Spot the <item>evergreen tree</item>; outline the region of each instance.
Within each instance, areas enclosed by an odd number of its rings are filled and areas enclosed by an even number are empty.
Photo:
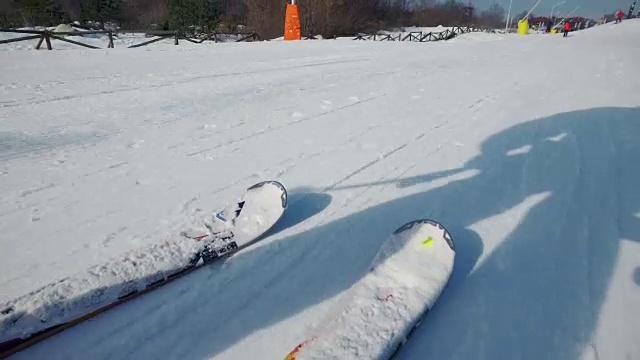
[[[58,2],[54,0],[42,0],[43,8],[43,17],[44,22],[48,25],[57,25],[64,22],[68,22],[68,16],[66,16]]]
[[[101,22],[103,23],[111,21],[116,22],[120,22],[122,19],[122,0],[100,0],[99,13],[99,17]]]
[[[56,0],[23,0],[20,4],[20,9],[23,20],[26,26],[49,26],[56,25],[69,20],[68,16],[62,9]]]
[[[80,9],[81,7],[80,15],[82,21],[100,21],[100,5],[99,0],[80,0]]]
[[[169,22],[169,28],[178,30],[186,34],[197,32],[209,32],[214,30],[219,18],[221,14],[221,2],[218,0],[169,0],[168,4]]]

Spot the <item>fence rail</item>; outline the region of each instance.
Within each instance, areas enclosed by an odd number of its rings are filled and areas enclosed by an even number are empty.
[[[487,32],[494,33],[496,30],[480,28],[472,26],[459,26],[448,29],[438,32],[430,32],[426,33],[421,31],[410,32],[403,36],[403,33],[393,35],[391,34],[381,34],[377,33],[371,34],[358,34],[353,40],[391,41],[400,41],[423,42],[432,42],[436,41],[449,40],[461,34],[473,32]]]
[[[170,38],[174,38],[174,45],[179,45],[179,40],[185,40],[193,43],[200,44],[206,41],[220,42],[219,36],[242,36],[235,42],[258,41],[263,39],[255,32],[245,33],[220,33],[216,32],[207,34],[201,34],[197,38],[193,38],[182,35],[177,31],[169,30],[130,30],[126,31],[104,30],[96,30],[60,32],[53,30],[29,30],[0,28],[0,32],[23,34],[30,34],[26,36],[10,39],[0,40],[0,45],[37,39],[39,40],[35,48],[39,50],[44,42],[48,50],[52,50],[51,38],[84,47],[94,49],[99,49],[100,47],[67,38],[65,36],[81,36],[100,34],[106,34],[108,38],[107,48],[114,48],[114,38],[121,34],[145,34],[146,37],[154,37],[156,38],[139,43],[127,46],[127,48],[135,48],[144,46]]]
[[[16,38],[0,40],[0,45],[24,41],[39,39],[35,49],[40,49],[45,42],[47,50],[52,50],[51,38],[91,49],[100,49],[98,46],[67,38],[65,36],[81,36],[100,34],[106,34],[108,38],[107,48],[114,48],[114,38],[121,34],[143,34],[147,37],[156,37],[136,44],[128,45],[127,48],[135,48],[144,46],[170,38],[174,38],[174,45],[178,45],[181,39],[196,44],[201,44],[206,41],[221,42],[220,36],[236,36],[241,37],[234,42],[260,41],[264,40],[255,32],[240,33],[242,32],[228,33],[215,32],[206,34],[199,34],[194,37],[189,37],[172,30],[130,30],[126,31],[118,30],[90,30],[63,32],[58,32],[54,30],[25,30],[0,28],[0,32],[18,33],[28,35]],[[352,39],[354,40],[430,42],[448,40],[465,33],[476,32],[495,32],[495,30],[469,26],[459,26],[437,32],[429,32],[415,31],[407,33],[391,34],[378,33],[370,34],[359,34]],[[315,40],[314,36],[304,36],[304,40]]]

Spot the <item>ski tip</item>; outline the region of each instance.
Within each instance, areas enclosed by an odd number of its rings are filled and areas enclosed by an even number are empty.
[[[408,222],[397,228],[393,233],[395,235],[399,234],[412,228],[417,225],[424,224],[429,224],[434,226],[444,231],[443,237],[451,249],[451,250],[455,252],[455,245],[452,237],[450,233],[443,224],[435,220],[427,218],[417,219]]]
[[[284,191],[286,191],[285,187],[281,182],[274,180],[266,180],[254,184],[248,187],[248,190],[250,190],[261,187],[265,185],[273,185],[283,190]]]
[[[262,187],[266,185],[271,185],[276,187],[280,189],[282,192],[281,198],[282,202],[282,208],[286,209],[288,205],[288,194],[286,188],[281,182],[274,180],[266,180],[254,184],[247,188],[248,191],[256,189]]]

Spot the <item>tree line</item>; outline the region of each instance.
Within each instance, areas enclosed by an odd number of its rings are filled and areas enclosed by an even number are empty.
[[[1,0],[0,5],[0,27],[51,26],[74,21],[100,28],[111,25],[126,30],[155,29],[178,30],[184,32],[209,32],[223,28],[227,31],[234,31],[238,25],[248,26],[264,38],[281,37],[283,29],[286,0]],[[304,35],[321,35],[326,38],[407,26],[437,26],[474,25],[489,27],[499,27],[504,25],[505,10],[497,4],[480,12],[456,0],[446,0],[440,3],[430,0],[419,2],[411,0],[297,0],[301,10],[302,31]]]

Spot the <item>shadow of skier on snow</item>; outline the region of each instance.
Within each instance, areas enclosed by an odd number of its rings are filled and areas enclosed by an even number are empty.
[[[563,113],[518,124],[484,140],[480,153],[460,168],[359,186],[383,192],[386,186],[418,188],[431,182],[449,180],[444,185],[387,201],[245,252],[230,261],[192,273],[188,279],[157,290],[144,301],[144,309],[153,315],[139,316],[141,305],[124,306],[118,316],[104,318],[102,327],[91,327],[95,334],[68,351],[107,354],[116,358],[210,358],[221,354],[245,340],[247,353],[257,354],[251,346],[285,354],[306,337],[305,329],[286,329],[286,319],[301,315],[352,286],[365,272],[382,242],[400,225],[417,218],[431,218],[442,222],[450,231],[457,246],[456,266],[450,284],[432,311],[397,358],[472,359],[548,359],[578,360],[588,351],[622,242],[640,240],[640,195],[635,189],[640,182],[640,173],[635,169],[640,161],[640,108],[600,108]],[[300,337],[291,343],[261,343],[260,331],[270,327],[295,332]],[[124,330],[128,338],[106,352],[107,338]],[[168,349],[166,339],[183,338],[194,338],[187,343],[175,342]],[[460,178],[455,175],[471,172],[476,175]]]
[[[297,188],[288,190],[288,208],[285,212],[280,220],[268,231],[260,238],[265,238],[271,236],[295,226],[304,221],[309,219],[325,210],[331,202],[332,197],[329,194],[311,191],[310,189]]]
[[[426,358],[470,359],[579,359],[592,349],[590,345],[622,241],[640,241],[640,219],[633,216],[640,208],[640,197],[634,189],[640,181],[640,174],[634,167],[640,162],[640,146],[637,141],[640,131],[640,108],[602,108],[561,114],[520,124],[491,137],[483,143],[482,154],[468,162],[463,168],[480,170],[477,176],[448,186],[443,190],[451,205],[439,215],[443,222],[466,226],[525,204],[519,224],[500,242],[484,237],[485,246],[494,243],[467,279],[443,294],[439,304],[398,357],[402,359],[417,354]],[[499,233],[498,222],[486,224],[484,233]],[[421,177],[401,180],[398,184],[419,183]]]
[[[591,340],[617,257],[621,239],[639,240],[638,219],[633,216],[640,208],[640,197],[633,190],[640,178],[634,167],[640,160],[640,148],[636,140],[640,135],[640,108],[600,108],[564,113],[520,124],[492,136],[483,143],[481,154],[467,162],[463,168],[393,180],[397,187],[413,186],[474,170],[477,175],[451,181],[444,186],[388,201],[277,242],[271,246],[248,253],[230,266],[244,266],[242,262],[262,264],[271,259],[284,262],[277,282],[272,275],[250,279],[272,290],[253,303],[250,313],[260,317],[240,316],[222,331],[222,340],[202,346],[200,355],[212,356],[258,330],[275,324],[343,291],[361,276],[381,243],[394,228],[412,219],[426,217],[439,220],[449,228],[457,245],[457,263],[449,287],[407,347],[407,354],[420,354],[426,358],[473,359],[519,358],[524,359],[579,359]],[[485,235],[481,245],[475,232],[476,228]]]
[[[483,142],[481,154],[467,162],[463,168],[395,180],[396,186],[415,186],[472,170],[476,172],[474,176],[453,180],[442,186],[379,204],[246,253],[225,264],[226,271],[212,273],[211,277],[197,283],[203,286],[202,292],[179,306],[203,309],[196,316],[207,316],[214,320],[197,323],[195,332],[207,335],[179,353],[195,358],[215,356],[257,331],[276,324],[342,292],[361,277],[381,244],[395,228],[412,219],[427,217],[441,221],[451,231],[457,246],[457,263],[448,289],[399,356],[420,354],[423,358],[470,359],[579,359],[591,339],[616,260],[621,239],[639,239],[636,214],[640,208],[640,196],[634,191],[623,193],[627,189],[633,190],[640,180],[634,166],[639,163],[640,109],[600,108],[559,114],[517,125],[494,135]],[[298,343],[282,344],[283,356]],[[300,341],[304,340],[304,329],[300,329]],[[481,242],[476,232],[485,234]]]

